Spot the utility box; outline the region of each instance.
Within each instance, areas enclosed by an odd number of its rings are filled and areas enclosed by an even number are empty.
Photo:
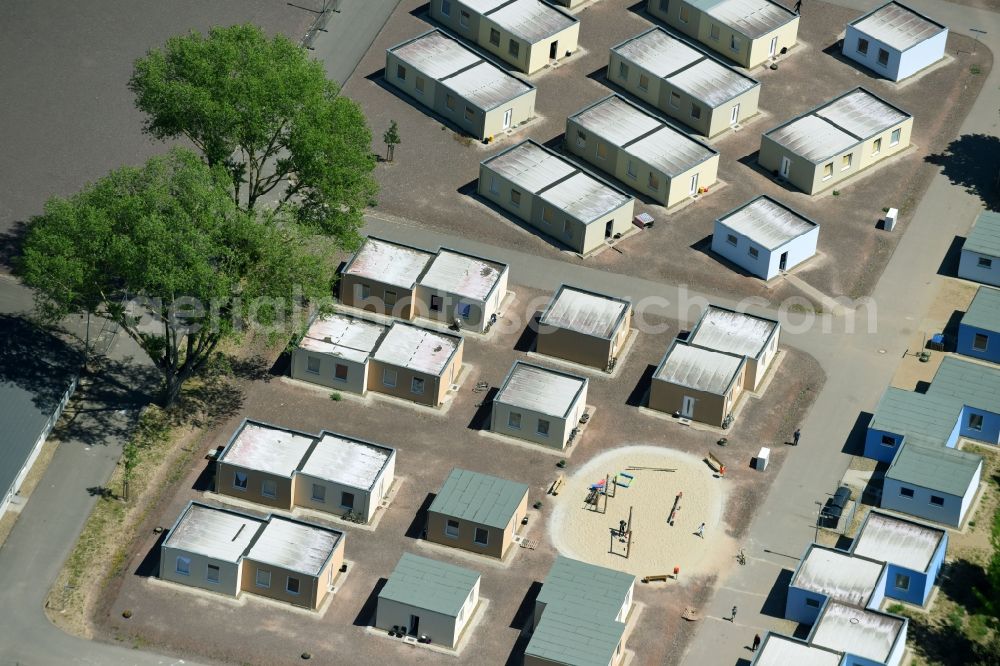
[[[894,208],[889,208],[885,216],[884,221],[884,229],[887,231],[891,231],[894,229],[898,215],[898,209]]]
[[[759,471],[764,471],[768,465],[770,453],[770,448],[766,447],[762,447],[759,451],[754,461],[754,468]]]

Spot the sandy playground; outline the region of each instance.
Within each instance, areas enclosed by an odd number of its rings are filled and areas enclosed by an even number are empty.
[[[551,538],[556,549],[566,556],[634,574],[640,577],[673,573],[674,567],[680,567],[680,583],[686,576],[713,575],[735,558],[736,542],[726,535],[722,519],[728,481],[716,477],[711,469],[697,456],[655,446],[635,445],[617,448],[596,457],[575,473],[567,476],[557,496],[548,500],[556,504],[552,520]],[[611,484],[604,514],[587,499],[598,499],[600,510],[604,509],[604,496],[594,494],[591,486],[618,472],[620,485]],[[631,543],[628,559],[624,557],[626,545],[618,534],[620,522],[627,519],[632,506]],[[672,526],[667,522],[678,494],[682,493]],[[694,534],[703,521],[705,525],[703,538]],[[621,477],[622,471],[633,476],[631,480]],[[628,470],[629,466],[653,468]]]

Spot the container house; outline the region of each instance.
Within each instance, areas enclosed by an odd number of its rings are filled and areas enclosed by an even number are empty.
[[[433,258],[433,254],[421,249],[375,237],[369,236],[342,270],[339,283],[340,299],[344,305],[408,320],[413,318],[414,293],[417,281]]]
[[[560,286],[539,318],[536,352],[604,370],[613,369],[631,331],[632,306],[629,300],[565,285]]]
[[[564,449],[573,435],[573,431],[585,413],[588,386],[590,382],[586,378],[520,361],[516,361],[505,379],[493,401],[491,413],[491,431],[557,449]]]
[[[770,367],[777,355],[780,332],[780,324],[777,320],[735,311],[710,304],[703,313],[688,336],[687,341],[690,345],[744,357],[746,361],[746,371],[744,377],[744,389],[754,391],[760,387]]]
[[[312,318],[305,334],[291,355],[291,366],[290,373],[292,378],[352,393],[363,394],[367,391],[369,357],[387,330],[387,326],[344,314],[316,315]]]
[[[728,426],[727,422],[744,390],[746,379],[746,357],[696,346],[674,339],[653,375],[648,400],[648,408],[719,427]]]
[[[712,251],[751,274],[764,280],[770,280],[804,262],[816,254],[819,231],[819,225],[785,205],[765,195],[760,196],[715,220],[711,246]]]
[[[891,1],[847,24],[842,49],[843,55],[892,81],[900,81],[923,70],[944,58],[948,31],[947,27],[899,2]]]
[[[958,272],[958,277],[1000,287],[1000,212],[981,211],[962,247]]]
[[[420,316],[449,324],[459,321],[463,330],[468,329],[478,332],[485,332],[500,312],[501,305],[507,293],[509,272],[508,265],[477,256],[445,248],[441,248],[418,280],[416,288],[416,297]]]
[[[1000,363],[1000,289],[981,286],[963,316],[959,325],[957,344],[957,353],[995,363]]]
[[[402,398],[430,406],[439,406],[457,378],[462,366],[464,340],[459,336],[425,329],[395,320],[372,355],[368,389],[373,391]]]

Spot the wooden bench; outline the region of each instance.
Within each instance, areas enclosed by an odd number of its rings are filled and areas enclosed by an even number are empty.
[[[564,475],[560,474],[551,486],[549,490],[549,494],[553,495],[557,495],[561,487],[564,483]]]
[[[718,472],[721,478],[725,476],[726,466],[721,460],[710,451],[706,455],[706,460],[710,466]]]

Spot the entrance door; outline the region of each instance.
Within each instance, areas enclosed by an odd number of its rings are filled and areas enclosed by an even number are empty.
[[[512,120],[512,108],[505,111],[503,118],[503,122],[502,129],[506,129],[510,128]]]
[[[558,41],[553,41],[550,46],[549,57],[552,60],[556,60],[558,52]]]
[[[696,173],[691,177],[689,189],[689,194],[693,196],[693,195],[697,194],[698,188],[698,174]]]
[[[786,270],[787,264],[788,252],[784,252],[780,254],[779,263],[779,270],[784,271]]]
[[[688,419],[693,418],[694,407],[696,400],[689,396],[683,396],[682,401],[681,416]]]
[[[733,108],[731,113],[731,117],[730,122],[732,126],[738,123],[739,118],[740,104],[736,104]]]
[[[430,301],[430,310],[436,312],[440,312],[442,308],[442,300],[440,296],[432,295]]]
[[[787,178],[789,174],[790,166],[790,159],[787,157],[782,157],[780,168],[780,174],[783,178]]]
[[[778,37],[773,37],[770,42],[769,47],[769,56],[773,57],[776,53],[777,49],[777,43]]]
[[[419,636],[419,617],[415,615],[410,616],[409,630],[409,634],[415,636]]]
[[[612,236],[613,230],[613,219],[612,221],[608,221],[606,224],[605,231],[605,237],[607,238]]]

